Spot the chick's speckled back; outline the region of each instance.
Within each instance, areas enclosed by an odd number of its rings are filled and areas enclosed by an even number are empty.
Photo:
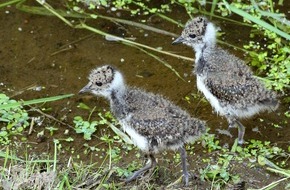
[[[177,148],[181,145],[186,142],[190,142],[194,140],[194,136],[198,137],[201,134],[205,132],[205,124],[204,122],[194,118],[191,118],[189,114],[171,102],[160,95],[156,95],[152,93],[146,92],[136,88],[127,87],[127,91],[124,95],[124,114],[114,113],[117,118],[126,120],[126,123],[134,128],[139,134],[148,138],[150,146],[152,150],[148,150],[156,152],[169,147],[173,149]],[[112,103],[112,110],[116,110],[115,106],[116,107],[120,107],[119,105]]]
[[[213,46],[205,49],[201,58],[206,62],[201,74],[206,75],[205,83],[214,95],[219,98],[222,106],[227,106],[229,104],[237,109],[245,109],[252,106],[259,104],[269,104],[269,106],[277,104],[276,97],[276,93],[265,88],[263,84],[255,77],[249,67],[240,59],[217,46]]]

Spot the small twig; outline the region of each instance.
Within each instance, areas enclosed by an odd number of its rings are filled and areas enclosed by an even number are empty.
[[[60,49],[70,45],[72,45],[84,40],[88,39],[95,36],[95,34],[91,34],[87,35],[79,39],[66,44],[61,46]]]
[[[102,178],[104,179],[101,180],[101,182],[96,189],[97,190],[102,189],[103,186],[102,185],[105,180],[109,179],[111,175],[115,172],[115,171],[114,167],[113,169],[110,169],[108,174]],[[91,187],[95,187],[91,185],[90,187]],[[92,188],[88,188],[90,189]]]
[[[38,86],[36,84],[32,84],[28,86],[21,89],[10,96],[11,97],[13,97],[21,94],[25,91],[33,89]]]
[[[51,52],[51,56],[53,56],[62,52],[67,51],[73,49],[73,46],[71,46],[79,42],[90,38],[94,36],[96,34],[90,34],[88,35],[87,35],[79,39],[63,45],[58,49],[61,49],[52,53]]]
[[[68,45],[70,46],[65,48],[64,48],[52,53],[51,52],[51,56],[53,56],[63,52],[68,51],[74,48],[73,47],[73,46]]]
[[[94,107],[90,112],[88,119],[89,122],[90,120],[92,115],[96,109],[96,106],[94,106]]]
[[[30,124],[30,127],[28,133],[28,135],[31,135],[34,125],[35,118],[33,116]]]
[[[183,176],[182,176],[177,179],[177,180],[166,186],[167,189],[168,187],[168,189],[178,184],[179,183],[183,182],[182,181]]]
[[[35,57],[34,57],[30,59],[27,63],[30,63],[35,60]]]
[[[38,109],[31,106],[30,106],[33,110],[34,111],[35,111],[50,119],[51,119],[63,125],[70,127],[72,129],[74,129],[74,127],[72,127],[72,126],[61,121],[50,115],[45,113]]]
[[[266,190],[272,188],[270,187],[275,187],[275,186],[279,184],[277,183],[279,183],[288,179],[289,179],[289,177],[285,177],[285,178],[280,179],[269,184],[259,189],[253,189],[249,188],[249,190]]]
[[[198,109],[204,98],[200,98],[200,99],[197,104],[196,104],[194,109],[193,112],[196,116],[197,114],[199,109]]]
[[[94,189],[94,187],[100,184],[101,184],[101,179],[100,179],[96,181],[90,185],[85,188],[87,189]],[[92,180],[90,179],[88,180],[81,184],[81,186],[79,184],[80,188],[82,186],[84,186],[88,184],[88,181],[90,182]],[[81,189],[83,189],[82,187]]]

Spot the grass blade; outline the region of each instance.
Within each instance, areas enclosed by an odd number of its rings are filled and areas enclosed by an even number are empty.
[[[273,32],[288,40],[290,40],[290,35],[282,31],[277,28],[276,28],[268,23],[258,18],[253,16],[246,12],[233,6],[229,4],[224,0],[223,1],[228,9],[233,12],[241,16],[246,19],[247,19]]]
[[[105,119],[102,115],[99,114],[99,118],[100,117],[104,120],[105,120],[107,125],[112,129],[114,133],[118,135],[125,143],[129,144],[133,144],[133,142],[127,134],[126,134],[116,127],[111,123]]]
[[[212,0],[212,4],[210,12],[210,19],[212,19],[212,17],[214,14],[214,13],[218,0]]]
[[[4,3],[2,3],[0,4],[0,8],[7,6],[12,4],[17,3],[23,0],[12,0]]]
[[[25,101],[19,101],[15,103],[6,104],[2,105],[0,105],[0,109],[8,109],[16,107],[28,105],[35,104],[44,103],[48,102],[55,101],[66,98],[73,96],[75,94],[68,94],[64,95],[56,96],[53,97],[43,98],[31,100]]]

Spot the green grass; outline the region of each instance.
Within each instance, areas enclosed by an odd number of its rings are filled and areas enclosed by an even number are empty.
[[[90,148],[85,162],[79,159],[77,155],[71,155],[66,151],[63,141],[53,140],[53,154],[36,155],[28,152],[32,151],[22,143],[15,147],[7,147],[0,151],[0,160],[3,164],[0,168],[0,185],[10,189],[15,188],[34,189],[41,188],[54,189],[74,189],[78,188],[89,189],[122,189],[131,188],[152,189],[159,188],[158,178],[161,177],[165,181],[160,183],[168,189],[175,189],[182,186],[181,178],[181,171],[173,175],[178,177],[173,177],[172,168],[167,164],[170,163],[177,167],[180,162],[180,158],[178,153],[170,156],[166,152],[159,156],[160,160],[158,166],[151,175],[148,174],[144,175],[148,177],[129,184],[124,184],[123,180],[144,164],[141,162],[140,155],[136,154],[136,150],[132,149],[131,145],[125,144],[120,137],[109,133],[110,126],[107,126],[104,131],[107,133],[99,138],[102,143]],[[278,166],[279,162],[273,163],[274,157],[286,158],[290,156],[285,151],[267,142],[258,142],[254,140],[250,142],[243,148],[237,146],[237,142],[230,148],[221,147],[213,135],[207,135],[202,138],[203,150],[203,155],[198,157],[193,153],[198,145],[187,145],[185,149],[190,153],[188,159],[194,158],[194,162],[200,162],[193,172],[199,176],[198,180],[203,186],[212,189],[221,189],[241,183],[241,174],[236,174],[231,170],[240,164],[243,168],[245,163],[252,165],[252,167],[248,166],[248,172],[256,167],[260,167],[284,176],[279,180],[270,183],[259,190],[274,188],[278,184],[289,180],[289,170],[285,170]],[[25,150],[20,155],[15,151],[20,148]],[[126,159],[126,163],[121,162],[124,158],[130,155],[130,159]],[[256,161],[249,162],[249,158],[254,161],[253,157],[257,157]],[[92,156],[97,158],[97,161],[90,160]],[[77,148],[85,148],[85,145]],[[193,165],[193,160],[189,162]],[[174,161],[170,162],[173,157]],[[166,177],[162,176],[167,173]]]
[[[31,126],[32,126],[32,122],[30,123],[29,121],[31,118],[26,110],[23,106],[25,106],[37,104],[46,104],[44,103],[55,101],[73,96],[73,94],[69,94],[65,95],[51,97],[31,100],[25,100],[27,101],[20,100],[16,101],[16,100],[10,98],[4,94],[0,94],[0,123],[1,127],[0,134],[0,144],[5,145],[5,144],[9,144],[11,142],[11,138],[17,135],[21,135],[24,131],[24,129],[30,125]],[[22,140],[25,140],[25,136],[24,139]]]
[[[180,165],[180,157],[179,153],[169,154],[165,152],[158,156],[159,160],[158,167],[150,173],[146,174],[143,178],[135,182],[128,184],[124,184],[123,180],[144,164],[143,159],[133,145],[129,137],[119,129],[118,123],[112,116],[110,112],[97,112],[95,108],[91,108],[82,103],[77,107],[87,113],[88,117],[86,120],[79,116],[73,128],[77,132],[80,128],[83,135],[79,135],[77,142],[69,135],[64,139],[55,137],[54,132],[54,128],[45,130],[53,130],[50,133],[50,144],[54,153],[33,154],[33,145],[16,142],[0,150],[0,162],[3,163],[0,169],[1,176],[0,177],[1,185],[8,189],[17,188],[35,189],[40,188],[74,189],[78,188],[97,189],[122,189],[137,187],[143,189],[155,189],[164,186],[168,189],[175,189],[182,186],[182,175],[180,171],[176,172],[172,172],[173,167]],[[268,170],[286,176],[278,181],[271,182],[262,189],[269,189],[273,188],[280,183],[285,183],[289,178],[289,171],[284,169],[286,162],[289,157],[289,153],[269,142],[265,141],[251,140],[242,147],[237,146],[237,140],[230,148],[222,147],[213,134],[207,134],[202,137],[201,142],[194,145],[186,145],[190,165],[197,164],[192,171],[198,176],[199,181],[211,189],[219,189],[237,185],[241,183],[241,174],[232,172],[234,166],[247,164],[248,170],[257,167],[261,167],[264,171]],[[98,136],[94,130],[94,133],[85,129],[93,123],[95,123],[94,127],[98,132]],[[202,154],[196,155],[196,147],[202,146]],[[98,116],[97,119],[92,119],[92,115]],[[161,182],[157,182],[160,177],[164,180]],[[80,118],[87,123],[80,122]],[[83,162],[81,157],[87,158]],[[167,164],[171,162],[171,166]]]
[[[56,96],[52,97],[44,98],[29,100],[13,102],[14,103],[9,103],[0,105],[0,110],[3,109],[18,108],[16,107],[30,105],[34,104],[38,104],[42,103],[51,102],[66,98],[71,97],[75,94],[67,94],[65,95]]]

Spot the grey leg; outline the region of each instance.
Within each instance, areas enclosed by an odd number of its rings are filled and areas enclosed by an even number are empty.
[[[235,128],[236,126],[236,119],[232,117],[227,117],[228,122],[229,124],[229,128]]]
[[[242,145],[244,142],[245,127],[237,120],[236,121],[236,122],[238,126],[238,144]]]
[[[185,150],[184,147],[180,147],[179,149],[181,157],[181,162],[183,171],[183,175],[184,179],[183,177],[185,185],[186,186],[188,186],[189,178],[189,174],[187,170],[187,164],[186,159],[187,155]]]
[[[135,179],[142,173],[150,169],[155,167],[156,165],[156,161],[153,155],[151,153],[149,156],[150,163],[146,165],[144,165],[146,166],[137,171],[135,171],[131,177],[127,178],[125,182],[127,183],[130,182]]]
[[[238,128],[238,144],[241,145],[245,142],[244,141],[245,128],[236,118],[232,117],[227,117],[228,122],[229,124],[229,128],[232,128],[237,126]]]

